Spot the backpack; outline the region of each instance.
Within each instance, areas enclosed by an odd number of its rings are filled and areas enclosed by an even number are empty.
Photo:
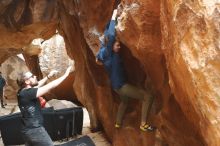
[[[4,87],[6,83],[4,78],[1,76],[0,77],[0,88],[3,88]]]

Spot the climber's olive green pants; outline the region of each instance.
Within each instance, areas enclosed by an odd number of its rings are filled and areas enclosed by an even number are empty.
[[[142,100],[142,112],[141,123],[146,123],[149,113],[150,110],[153,102],[153,96],[149,93],[142,89],[138,88],[137,87],[130,84],[125,84],[120,89],[114,90],[119,94],[121,101],[121,102],[119,106],[117,115],[116,122],[118,124],[122,124],[122,119],[127,107],[129,98],[134,98]]]

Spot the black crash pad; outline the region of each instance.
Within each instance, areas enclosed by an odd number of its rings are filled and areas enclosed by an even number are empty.
[[[95,145],[92,140],[91,140],[89,136],[83,136],[83,137],[70,141],[60,145],[55,145],[58,146],[95,146]]]

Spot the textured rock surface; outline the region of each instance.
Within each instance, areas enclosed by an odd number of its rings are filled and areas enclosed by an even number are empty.
[[[94,15],[101,16],[106,13],[93,13],[93,17],[91,14],[90,9],[82,9],[81,7],[85,6],[93,8],[95,6],[106,10],[107,14],[104,18],[110,19],[114,3],[105,3],[104,1],[95,3],[91,3],[88,1],[81,1],[78,5],[74,3],[73,6],[78,6],[77,9],[74,7],[70,7],[71,5],[65,1],[60,1],[59,7],[60,7],[59,15],[61,19],[60,31],[61,31],[64,37],[67,48],[75,62],[75,74],[74,89],[79,100],[87,107],[90,114],[92,128],[98,128],[100,121],[109,138],[113,141],[113,145],[154,145],[155,141],[155,133],[147,134],[143,133],[139,130],[140,118],[140,102],[133,100],[126,115],[123,128],[119,130],[113,128],[115,120],[117,107],[119,101],[117,96],[111,91],[109,81],[103,67],[96,65],[94,56],[99,46],[95,43],[98,39],[99,34],[101,34],[105,25],[109,21],[102,21],[97,24],[96,17],[94,19]],[[129,79],[131,82],[143,88],[145,87],[145,79],[146,77],[143,65],[131,55],[131,51],[125,45],[122,52],[125,59],[126,68],[128,73]],[[159,25],[159,6],[156,17],[157,21],[158,31],[160,30]],[[157,33],[155,37],[158,41],[157,43],[160,47],[160,33]],[[132,138],[127,141],[123,141],[129,134]],[[161,61],[159,58],[156,65],[161,65]],[[132,41],[135,43],[131,38],[127,41]],[[161,52],[155,53],[160,55]],[[92,29],[94,31],[87,31]],[[133,135],[130,135],[132,131]]]
[[[57,33],[51,38],[42,42],[42,39],[34,39],[33,44],[40,46],[41,50],[41,52],[37,58],[35,59],[39,59],[36,61],[40,63],[37,64],[32,67],[36,67],[38,65],[40,69],[36,69],[42,72],[42,76],[46,76],[51,70],[55,70],[58,71],[54,77],[49,80],[50,81],[64,74],[64,73],[69,65],[73,66],[73,71],[74,69],[74,61],[69,58],[66,51],[63,37],[61,36]],[[77,101],[76,96],[73,90],[72,86],[74,79],[74,73],[72,73],[64,82],[47,95],[47,99],[55,98],[60,99],[64,99],[73,101]],[[30,58],[34,59],[32,55]]]
[[[26,65],[24,60],[16,56],[12,56],[9,58],[1,64],[1,69],[0,69],[2,73],[4,78],[6,79],[7,83],[7,85],[5,87],[5,95],[7,98],[8,99],[17,99],[17,95],[18,87],[16,82],[17,76],[17,74],[28,71],[28,69]]]
[[[167,2],[163,1],[161,5],[161,22],[163,22],[162,28],[163,40],[162,47],[166,57],[171,88],[176,100],[179,104],[185,116],[190,123],[197,136],[200,140],[200,145],[220,145],[220,141],[218,140],[220,136],[219,130],[220,126],[219,111],[219,100],[220,94],[219,90],[220,80],[220,72],[219,68],[220,64],[219,59],[220,52],[219,51],[219,36],[220,38],[219,21],[220,16],[219,7],[219,2],[210,0],[212,1],[179,1]],[[182,140],[180,144],[187,144]],[[198,142],[193,145],[199,145]],[[175,140],[169,139],[174,142]]]
[[[55,33],[55,26],[64,38],[67,52],[71,59],[75,60],[75,69],[73,81],[73,88],[78,99],[88,110],[91,120],[91,127],[95,129],[103,127],[110,141],[116,146],[157,145],[168,145],[183,146],[190,145],[195,146],[210,145],[214,146],[219,144],[219,86],[220,82],[219,77],[219,3],[213,0],[209,1],[181,1],[125,0],[121,0],[122,6],[122,11],[117,28],[117,33],[122,43],[122,54],[129,81],[130,82],[142,88],[150,88],[155,98],[155,103],[149,120],[158,127],[158,131],[151,133],[144,133],[139,131],[140,115],[140,109],[141,103],[132,99],[124,119],[123,127],[118,130],[113,128],[117,109],[119,101],[117,95],[111,91],[110,84],[107,75],[102,66],[95,65],[95,56],[99,48],[98,38],[102,33],[104,28],[111,16],[112,11],[116,2],[114,0],[110,1],[104,1],[100,0],[94,1],[85,0],[81,1],[70,1],[66,0],[50,1],[25,1],[13,2],[16,8],[13,12],[8,4],[13,1],[2,1],[0,7],[4,8],[8,5],[7,9],[0,9],[1,19],[0,29],[4,38],[0,40],[0,49],[2,48],[4,57],[0,56],[1,61],[6,55],[10,56],[12,52],[17,53],[24,47],[29,45],[32,39],[41,37],[46,38]],[[38,67],[38,57],[34,56],[30,57],[27,55],[29,67],[32,61],[36,64],[32,69],[40,76],[41,71]],[[6,10],[10,11],[9,16],[14,15],[17,11],[21,12],[15,17],[6,17]],[[22,34],[26,32],[27,39],[23,40]],[[13,35],[19,36],[20,39],[14,40]],[[13,24],[22,24],[17,27]],[[26,19],[18,19],[22,16]],[[4,22],[12,22],[7,25]],[[24,11],[26,15],[21,15]],[[49,13],[45,14],[46,9]],[[9,43],[12,39],[13,43]]]
[[[73,63],[74,63],[68,56],[65,49],[65,44],[63,38],[63,37],[58,34],[57,34],[50,38],[50,39],[45,41],[42,43],[40,43],[40,40],[36,40],[36,44],[40,45],[42,49],[41,53],[39,56],[39,62],[41,70],[43,74],[49,74],[50,71],[54,69],[58,71],[58,72],[57,76],[62,75],[65,71],[67,67],[71,65],[74,67]]]
[[[0,41],[0,48],[1,52],[0,57],[1,58],[0,62],[3,62],[9,56],[15,54],[29,52],[28,49],[33,39],[38,38],[42,38],[47,39],[51,37],[55,33],[57,14],[56,7],[57,1],[43,0],[36,1],[34,0],[28,1],[30,0],[23,0],[19,1],[13,0],[2,0],[0,3]]]

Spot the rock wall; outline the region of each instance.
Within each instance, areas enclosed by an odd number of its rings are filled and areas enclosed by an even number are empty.
[[[49,74],[49,71],[53,70],[53,69],[58,71],[57,77],[63,74],[66,70],[67,67],[68,69],[68,66],[72,65],[74,69],[74,61],[69,58],[67,54],[64,40],[62,36],[61,36],[57,33],[51,38],[47,40],[45,40],[42,44],[41,40],[36,40],[36,44],[40,45],[42,49],[41,54],[39,54],[39,63],[41,70],[44,75]]]
[[[219,68],[220,64],[219,59],[220,52],[219,51],[219,19],[220,15],[219,10],[219,2],[211,0],[212,1],[177,1],[167,2],[165,1],[161,2],[161,16],[163,40],[162,44],[163,51],[166,57],[167,66],[169,71],[169,80],[172,91],[185,116],[190,123],[201,143],[200,145],[213,145],[211,146],[219,145],[219,130],[220,126],[219,119],[219,100],[220,94],[219,90],[220,80],[220,72]]]
[[[74,67],[74,61],[69,58],[67,54],[65,45],[63,37],[56,33],[53,37],[47,40],[37,39],[33,41],[33,43],[41,47],[41,52],[38,57],[39,58],[39,62],[38,64],[40,69],[38,69],[42,72],[43,76],[46,76],[51,70],[55,70],[58,71],[54,77],[49,80],[50,81],[51,81],[63,75],[66,70],[70,65],[73,66],[73,70],[75,70]],[[71,73],[67,79],[60,85],[54,89],[48,94],[46,98],[49,99],[53,98],[60,99],[64,99],[77,102],[76,96],[72,86],[74,79],[75,78],[74,73]]]
[[[0,59],[1,64],[8,57],[16,54],[29,52],[32,49],[28,49],[24,48],[30,45],[33,39],[38,38],[48,39],[55,33],[56,29],[57,12],[56,7],[57,1],[43,0],[36,1],[34,0],[23,0],[19,1],[15,0],[2,0],[0,3],[0,41],[0,48],[1,52],[0,56],[1,60]]]
[[[119,100],[116,94],[111,90],[109,81],[103,67],[97,66],[95,63],[95,55],[99,49],[98,38],[103,32],[103,29],[110,18],[114,5],[114,1],[110,4],[103,1],[95,4],[88,1],[82,1],[79,3],[74,3],[71,5],[65,1],[59,1],[59,7],[60,11],[59,15],[61,19],[61,24],[59,30],[64,37],[67,48],[75,62],[75,69],[76,67],[75,76],[77,77],[74,82],[74,89],[78,98],[87,108],[90,114],[92,128],[94,129],[99,128],[100,122],[108,136],[113,143],[113,145],[156,145],[156,143],[161,144],[165,142],[157,142],[155,133],[148,133],[150,134],[143,133],[139,130],[140,118],[140,110],[141,102],[133,100],[129,106],[129,110],[125,117],[123,128],[117,130],[113,128],[115,121],[116,113],[118,106]],[[146,35],[152,37],[150,41],[154,40],[154,42],[149,42],[148,46],[144,46],[144,42],[148,41],[144,34],[141,38],[142,52],[138,53],[144,58],[138,58],[139,56],[134,57],[132,54],[137,49],[136,53],[138,52],[140,41],[134,39],[132,35],[136,36],[133,32],[137,32],[140,36],[141,31],[145,31],[145,25],[137,26],[141,21],[145,22],[145,20],[137,20],[137,22],[130,22],[124,19],[123,21],[129,25],[134,23],[133,27],[134,31],[130,32],[130,26],[121,26],[120,29],[124,29],[124,31],[118,30],[118,35],[123,43],[122,54],[125,61],[126,69],[128,76],[130,82],[142,88],[147,88],[147,86],[154,88],[152,92],[156,92],[157,91],[156,87],[162,91],[154,95],[159,98],[164,99],[159,94],[164,94],[165,98],[169,98],[169,88],[166,71],[165,60],[162,54],[160,47],[161,38],[160,31],[159,10],[159,3],[155,3],[158,7],[154,6],[156,8],[152,24],[148,29],[155,27],[156,32],[152,31],[151,33]],[[123,5],[124,9],[123,10],[126,15],[125,17],[130,17],[131,13],[133,12],[135,19],[139,11],[132,12],[134,6],[135,10],[141,9],[141,14],[145,14],[143,10],[146,4],[144,5],[128,2],[129,3],[124,2]],[[101,10],[105,9],[107,13],[96,13],[99,9],[95,9],[91,17],[91,12],[95,6]],[[151,48],[155,43],[157,52],[152,49],[152,50],[146,53],[144,49]],[[154,113],[161,108],[162,101],[161,100],[157,107],[155,104]],[[97,24],[98,18],[108,18],[106,19]],[[152,86],[151,80],[158,84],[153,87]],[[123,40],[124,36],[128,36],[127,40]],[[145,60],[144,55],[146,55],[149,59]],[[125,141],[128,136],[133,137]],[[84,9],[85,6],[91,9]],[[165,81],[161,83],[160,79]],[[156,81],[152,80],[153,76]],[[149,119],[153,122],[153,118]],[[132,136],[129,135],[133,132]],[[150,67],[153,70],[149,70]]]
[[[219,41],[219,3],[213,0],[209,1],[164,1],[142,0],[101,1],[103,0],[91,1],[87,0],[77,1],[60,0],[54,1],[32,0],[28,1],[25,0],[21,1],[1,1],[0,7],[5,9],[0,9],[0,28],[1,32],[0,49],[3,50],[4,57],[0,55],[0,61],[4,60],[5,56],[9,56],[13,53],[22,52],[22,48],[26,48],[34,38],[48,38],[55,34],[55,28],[64,37],[67,53],[71,59],[75,61],[75,69],[73,81],[73,85],[67,83],[64,87],[73,87],[78,100],[88,109],[91,120],[91,125],[93,130],[102,129],[106,132],[107,136],[114,146],[120,146],[155,145],[159,146],[166,145],[183,146],[190,145],[195,146],[210,145],[212,146],[219,145],[219,89]],[[122,54],[129,82],[138,86],[141,88],[150,90],[155,98],[153,107],[149,121],[153,124],[157,126],[158,130],[152,133],[144,133],[139,130],[140,118],[140,111],[141,101],[131,100],[128,110],[124,118],[123,127],[118,130],[114,128],[114,124],[119,101],[118,97],[111,89],[109,80],[103,66],[98,66],[95,62],[95,56],[99,48],[99,43],[98,38],[103,32],[105,26],[110,19],[113,10],[120,1],[122,5],[121,10],[123,11],[118,19],[117,34],[122,44]],[[39,68],[38,57],[26,55],[30,69],[32,60],[35,64],[32,69],[35,69],[39,76],[41,72]],[[15,36],[20,39],[15,40]]]
[[[3,76],[6,80],[7,84],[5,87],[5,95],[9,100],[13,99],[17,99],[17,96],[18,86],[16,81],[17,77],[18,74],[24,72],[28,71],[28,69],[26,65],[24,60],[23,59],[18,57],[19,56],[11,56],[5,61],[1,64],[1,68],[0,71],[1,71]]]

